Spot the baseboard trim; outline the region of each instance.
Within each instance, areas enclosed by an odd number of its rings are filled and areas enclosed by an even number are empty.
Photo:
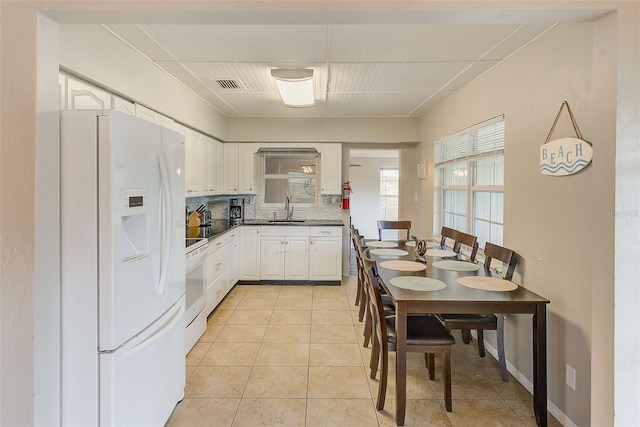
[[[578,426],[551,401],[552,400],[547,399],[547,406],[548,412],[552,414],[563,426],[570,427],[576,427]],[[513,365],[507,360],[506,363],[507,369],[533,396],[533,385],[529,379],[525,376]],[[498,358],[498,350],[485,340],[485,349],[497,362]],[[478,339],[473,332],[474,339]]]

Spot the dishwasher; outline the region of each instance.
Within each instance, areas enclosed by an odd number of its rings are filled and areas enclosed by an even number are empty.
[[[185,347],[185,354],[187,354],[206,330],[206,316],[200,316],[206,304],[206,289],[207,283],[206,276],[207,238],[187,238],[185,250],[185,303],[186,307],[184,317],[186,330]]]

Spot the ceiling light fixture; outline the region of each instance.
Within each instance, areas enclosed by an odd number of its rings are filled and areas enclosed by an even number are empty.
[[[285,106],[292,107],[310,107],[315,105],[315,101],[313,89],[313,69],[272,69],[271,74],[274,79],[281,96],[284,102]]]

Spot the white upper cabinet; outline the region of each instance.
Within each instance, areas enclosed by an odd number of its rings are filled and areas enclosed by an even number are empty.
[[[112,109],[134,116],[136,112],[136,104],[123,98],[113,95],[112,98]]]
[[[110,109],[112,102],[112,96],[109,92],[68,76],[66,76],[66,109],[72,110],[89,109],[96,109],[100,110],[105,109]]]
[[[321,146],[320,166],[321,172],[320,180],[321,186],[321,195],[332,195],[341,194],[342,186],[342,145],[339,143],[323,143]]]
[[[238,176],[239,194],[256,194],[255,185],[255,148],[254,144],[242,143],[244,144],[238,144]]]
[[[223,171],[224,175],[223,182],[223,190],[224,194],[238,194],[238,143],[223,143]]]
[[[224,194],[256,194],[255,181],[255,145],[250,143],[223,143],[223,170],[224,168],[223,190]]]
[[[208,181],[208,193],[211,195],[216,195],[223,194],[223,182],[224,178],[223,171],[223,144],[220,142],[209,137],[205,137],[207,141],[207,169],[206,169]]]

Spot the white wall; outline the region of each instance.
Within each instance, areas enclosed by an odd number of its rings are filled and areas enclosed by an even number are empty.
[[[523,286],[549,299],[548,314],[548,397],[576,425],[591,425],[591,391],[601,397],[604,390],[611,389],[612,384],[592,384],[592,316],[592,287],[613,286],[613,224],[607,214],[613,211],[615,132],[615,101],[611,95],[615,87],[615,67],[600,67],[598,76],[594,71],[594,24],[561,24],[550,31],[481,78],[446,100],[423,118],[423,141],[418,150],[433,160],[433,141],[455,131],[500,114],[505,114],[505,170],[504,245],[515,250],[520,256],[518,269]],[[584,138],[594,143],[594,163],[580,173],[566,177],[550,177],[539,174],[539,146],[543,144],[563,100],[568,100]],[[532,379],[531,316],[508,316],[505,343],[507,358],[528,380]],[[574,136],[569,118],[565,111],[552,138]],[[576,391],[565,385],[565,363],[576,368]],[[605,365],[597,368],[612,375],[612,367]],[[422,188],[426,199],[433,188]],[[493,344],[495,335],[487,334]],[[601,44],[602,49],[611,49]]]
[[[391,143],[418,142],[420,135],[420,118],[361,118],[357,117],[345,118],[327,117],[329,118],[229,118],[228,125],[228,140],[233,141],[318,142]]]
[[[377,221],[380,217],[380,169],[384,167],[399,167],[399,157],[392,158],[350,157],[350,163],[361,165],[358,167],[354,166],[350,167],[348,178],[351,182],[352,193],[350,203],[350,212],[353,224],[358,229],[360,234],[364,236],[368,239],[378,239]]]

